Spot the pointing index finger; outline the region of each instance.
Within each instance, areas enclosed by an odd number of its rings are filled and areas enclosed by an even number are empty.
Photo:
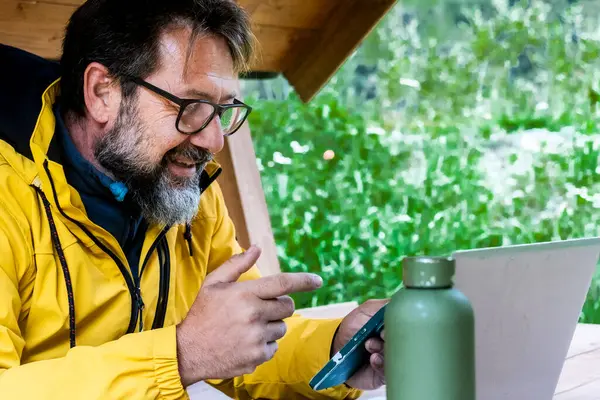
[[[252,285],[252,290],[256,296],[262,299],[271,299],[297,292],[307,292],[315,290],[321,287],[323,283],[322,278],[318,275],[307,273],[281,273],[254,280],[247,283]]]

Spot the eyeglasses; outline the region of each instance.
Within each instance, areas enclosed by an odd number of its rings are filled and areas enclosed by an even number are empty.
[[[139,78],[135,77],[125,77],[134,83],[144,87],[157,94],[178,105],[180,109],[176,121],[176,129],[183,134],[190,135],[197,133],[206,128],[215,116],[218,115],[224,136],[229,136],[236,132],[243,124],[252,110],[251,107],[236,99],[233,100],[233,104],[216,104],[207,100],[193,99],[182,99]]]

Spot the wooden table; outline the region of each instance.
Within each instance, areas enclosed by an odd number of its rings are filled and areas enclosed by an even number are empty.
[[[600,400],[600,325],[578,324],[555,392],[554,400]],[[333,305],[300,310],[297,311],[307,317],[320,318],[327,318],[344,316],[355,307],[357,303],[342,303]],[[223,394],[203,383],[199,383],[189,388],[188,392],[192,400],[207,400],[228,399]],[[375,391],[366,392],[362,398],[373,400],[385,400],[385,387]]]

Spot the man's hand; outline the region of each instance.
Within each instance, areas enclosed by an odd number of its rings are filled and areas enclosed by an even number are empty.
[[[365,345],[367,350],[370,354],[370,363],[357,371],[346,383],[350,387],[363,390],[373,390],[385,385],[384,364],[384,332],[382,332],[380,338],[372,338],[366,341]],[[390,300],[369,300],[348,314],[343,320],[334,338],[333,345],[332,354],[337,353],[370,318],[382,307]]]
[[[316,275],[305,273],[283,273],[250,281],[237,282],[241,275],[252,267],[260,256],[260,250],[254,246],[243,254],[234,256],[214,271],[208,275],[198,295],[187,316],[177,327],[177,344],[179,371],[184,387],[205,379],[226,379],[253,372],[257,366],[271,359],[277,350],[277,340],[283,337],[286,332],[286,326],[282,319],[290,317],[296,309],[293,300],[286,295],[297,292],[314,290],[322,286],[322,279]]]

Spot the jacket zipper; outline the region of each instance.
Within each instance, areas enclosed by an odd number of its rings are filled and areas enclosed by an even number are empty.
[[[141,294],[140,282],[141,282],[142,275],[149,261],[151,255],[161,242],[161,241],[166,235],[170,227],[167,227],[161,231],[161,232],[152,244],[145,258],[137,280],[137,287],[136,292],[141,303],[143,308],[143,301]],[[164,262],[160,262],[160,266],[161,270],[160,274],[159,291],[159,295],[157,303],[157,309],[155,315],[155,322],[156,320],[156,316],[159,311],[161,296],[162,288],[164,284],[163,281],[165,278],[163,274],[163,266]],[[140,331],[144,330],[143,329],[143,315],[141,315],[143,309],[138,312],[140,312]],[[170,278],[170,274],[166,278],[168,281]],[[153,324],[153,330],[154,328],[154,322]]]
[[[124,278],[132,300],[131,305],[131,313],[129,325],[126,333],[134,333],[140,306],[143,308],[143,304],[139,290],[137,290],[134,284],[133,279],[127,268],[119,258],[86,228],[83,224],[67,215],[62,209],[58,200],[56,189],[49,170],[47,159],[44,163],[44,169],[45,169],[50,181],[54,199],[60,213],[67,219],[79,227],[91,240],[115,262]]]
[[[161,264],[160,279],[160,286],[156,312],[152,327],[152,329],[161,328],[164,324],[169,295],[170,277],[170,256],[168,244],[164,239],[161,243],[162,245],[159,251],[162,250],[164,260]]]

